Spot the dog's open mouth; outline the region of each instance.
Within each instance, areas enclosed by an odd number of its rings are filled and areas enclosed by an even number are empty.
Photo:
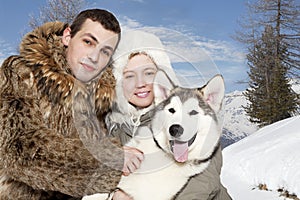
[[[197,134],[195,134],[190,140],[186,141],[171,140],[169,141],[170,143],[171,150],[176,161],[179,162],[186,162],[188,158],[188,147],[193,144],[193,143],[195,140]]]

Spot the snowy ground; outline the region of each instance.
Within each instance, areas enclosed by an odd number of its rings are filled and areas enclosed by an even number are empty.
[[[300,116],[296,116],[273,124],[263,128],[236,143],[226,147],[223,151],[223,157],[224,161],[221,177],[223,183],[227,188],[230,194],[234,200],[281,200],[285,198],[279,196],[277,189],[282,188],[286,190],[291,194],[293,193],[300,197]],[[258,184],[266,184],[268,189],[272,191],[262,191],[257,189]]]

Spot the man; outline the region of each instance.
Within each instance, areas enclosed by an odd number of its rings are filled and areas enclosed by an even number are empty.
[[[85,195],[97,192],[109,192],[115,188],[121,176],[121,170],[127,164],[122,161],[141,156],[140,152],[134,149],[126,150],[124,160],[124,152],[120,150],[118,140],[105,137],[106,132],[103,125],[103,117],[110,107],[114,94],[114,88],[115,82],[109,64],[113,53],[119,41],[120,26],[116,18],[108,11],[96,9],[82,11],[74,20],[71,26],[60,22],[53,22],[47,23],[24,36],[20,46],[20,55],[12,56],[5,60],[0,70],[0,182],[0,199],[78,199]]]

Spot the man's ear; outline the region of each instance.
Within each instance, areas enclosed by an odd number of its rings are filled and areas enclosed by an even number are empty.
[[[69,44],[69,42],[71,38],[71,29],[72,28],[68,27],[63,31],[62,41],[65,46],[68,46]]]
[[[161,101],[165,100],[169,96],[172,89],[174,89],[174,87],[176,87],[172,81],[168,76],[163,70],[158,70],[155,77],[153,85],[153,89],[155,98],[154,101],[155,105],[158,105]]]

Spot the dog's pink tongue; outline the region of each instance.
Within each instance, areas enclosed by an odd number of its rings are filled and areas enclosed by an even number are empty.
[[[173,150],[175,160],[179,162],[183,162],[187,161],[188,157],[188,142],[182,143],[182,142],[180,143],[175,141],[174,143]]]

